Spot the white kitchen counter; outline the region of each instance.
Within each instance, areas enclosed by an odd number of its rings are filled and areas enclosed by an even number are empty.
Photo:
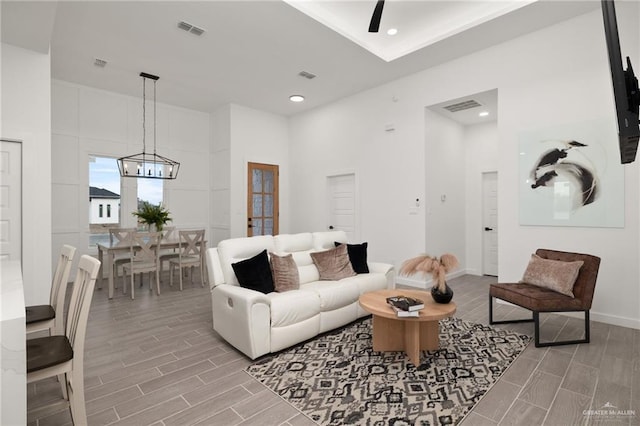
[[[0,357],[0,425],[23,425],[27,424],[26,413],[26,340],[25,305],[21,267],[20,261],[0,261],[0,342],[1,346]]]

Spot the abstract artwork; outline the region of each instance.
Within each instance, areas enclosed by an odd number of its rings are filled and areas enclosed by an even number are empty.
[[[624,227],[624,167],[620,163],[615,130],[607,122],[594,120],[586,123],[548,128],[521,134],[519,144],[519,189],[520,199],[519,208],[520,224],[525,225],[610,227]]]

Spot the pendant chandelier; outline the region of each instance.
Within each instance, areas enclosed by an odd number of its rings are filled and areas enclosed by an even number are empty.
[[[120,174],[121,177],[145,178],[158,179],[175,179],[178,174],[180,163],[165,157],[161,156],[156,153],[156,82],[160,77],[142,72],[139,74],[143,79],[143,150],[141,153],[119,158],[117,161]],[[153,80],[153,152],[152,154],[146,152],[146,82],[147,78]]]

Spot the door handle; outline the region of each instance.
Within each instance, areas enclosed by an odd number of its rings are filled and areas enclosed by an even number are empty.
[[[483,229],[486,231],[492,231],[493,229],[494,228],[486,227]]]

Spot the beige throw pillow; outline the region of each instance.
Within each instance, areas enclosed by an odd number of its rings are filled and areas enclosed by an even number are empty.
[[[356,275],[353,269],[348,256],[347,246],[346,244],[342,244],[337,247],[326,251],[310,253],[310,255],[319,272],[320,280],[338,280]]]
[[[274,286],[276,292],[282,292],[299,289],[300,285],[298,269],[291,253],[284,256],[279,256],[273,253],[269,253],[270,257],[271,268],[273,276]]]
[[[575,297],[572,290],[580,269],[584,262],[582,261],[575,261],[569,262],[546,259],[540,257],[533,253],[530,260],[521,282],[546,288],[571,297]]]

